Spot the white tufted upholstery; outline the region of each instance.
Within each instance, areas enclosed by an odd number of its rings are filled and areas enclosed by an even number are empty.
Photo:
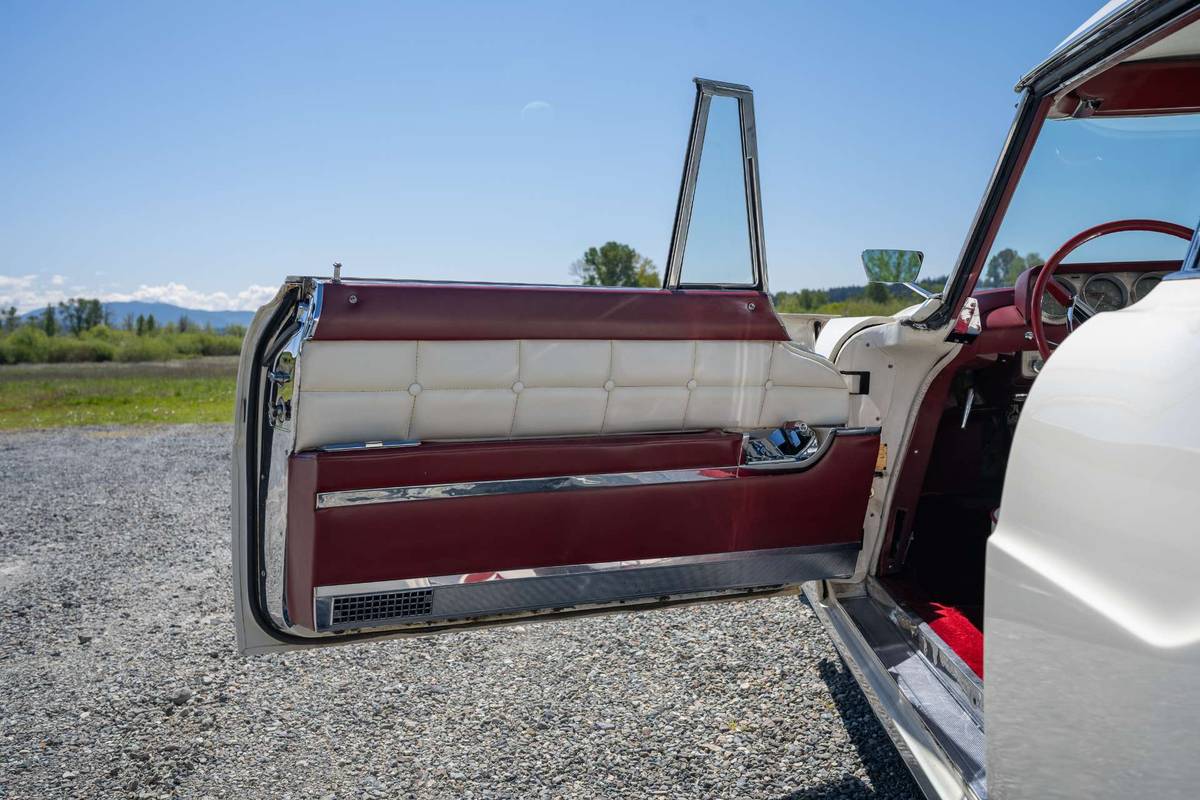
[[[302,350],[299,373],[297,450],[326,444],[381,439],[466,439],[672,431],[715,428],[748,429],[799,419],[815,425],[845,424],[848,414],[848,391],[843,378],[829,361],[791,343],[762,341],[508,340],[500,341],[309,341]]]

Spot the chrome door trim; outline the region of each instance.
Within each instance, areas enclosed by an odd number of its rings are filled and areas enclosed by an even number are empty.
[[[331,623],[335,598],[354,598],[384,593],[434,590],[430,613],[403,619],[376,619],[359,622],[355,627],[406,626],[475,621],[480,617],[508,614],[530,614],[580,607],[599,607],[637,602],[658,602],[665,597],[696,596],[796,585],[817,576],[846,576],[852,574],[861,543],[850,543],[756,550],[507,570],[316,587],[313,594],[314,616],[318,632],[337,629]]]
[[[753,278],[753,284],[730,284],[719,288],[767,290],[767,278],[753,91],[748,86],[696,77],[695,81],[697,92],[668,257],[663,286],[668,289],[699,288],[701,284],[688,284],[682,281],[681,274],[711,100],[715,96],[733,97],[738,101],[742,142],[743,174]]]
[[[386,449],[395,449],[416,447],[421,445],[421,441],[414,439],[401,439],[399,440],[377,440],[334,443],[319,446],[315,449],[321,452],[341,452]]]
[[[692,483],[804,471],[818,463],[830,449],[835,438],[842,436],[878,435],[881,429],[877,427],[815,429],[820,445],[793,458],[731,465],[664,470],[520,478],[407,486],[355,489],[326,492],[316,494],[315,508],[319,510],[380,504],[453,499],[472,497]],[[395,446],[414,446],[420,443],[395,443]]]
[[[316,498],[316,508],[321,509],[389,503],[408,502],[494,495],[536,493],[606,488],[702,482],[736,478],[738,468],[734,466],[686,469],[526,478],[351,490],[319,493]]]
[[[258,462],[249,474],[257,473],[259,547],[257,562],[259,603],[279,631],[292,631],[286,592],[285,566],[288,534],[287,523],[289,458],[294,453],[298,425],[290,424],[301,412],[301,356],[305,345],[315,334],[323,307],[324,279],[301,279],[293,288],[296,292],[294,306],[286,312],[278,328],[270,332],[262,362],[258,364],[259,410],[246,408],[247,421],[252,414],[258,414],[256,441],[250,457]],[[286,389],[287,425],[278,425],[272,386],[278,392]],[[276,383],[269,379],[285,355],[293,367],[286,382]],[[269,444],[264,448],[264,435],[269,435]]]

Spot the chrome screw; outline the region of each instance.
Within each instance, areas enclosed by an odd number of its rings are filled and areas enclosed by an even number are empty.
[[[358,300],[357,295],[353,294],[351,294],[348,298],[348,302],[351,304],[356,304]]]

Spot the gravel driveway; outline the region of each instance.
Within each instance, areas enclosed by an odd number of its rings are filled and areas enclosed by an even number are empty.
[[[153,429],[81,429],[0,435],[0,797],[429,797],[440,798],[609,797],[904,798],[917,796],[915,786],[811,612],[795,597],[593,618],[247,659],[235,655],[229,584],[229,426],[185,426]]]

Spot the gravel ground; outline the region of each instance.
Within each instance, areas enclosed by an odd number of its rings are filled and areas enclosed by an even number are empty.
[[[915,786],[812,613],[795,597],[601,617],[247,659],[233,652],[228,536],[229,427],[183,426],[153,429],[80,429],[0,435],[0,797],[427,797],[440,798],[609,797],[904,798],[917,796]]]

